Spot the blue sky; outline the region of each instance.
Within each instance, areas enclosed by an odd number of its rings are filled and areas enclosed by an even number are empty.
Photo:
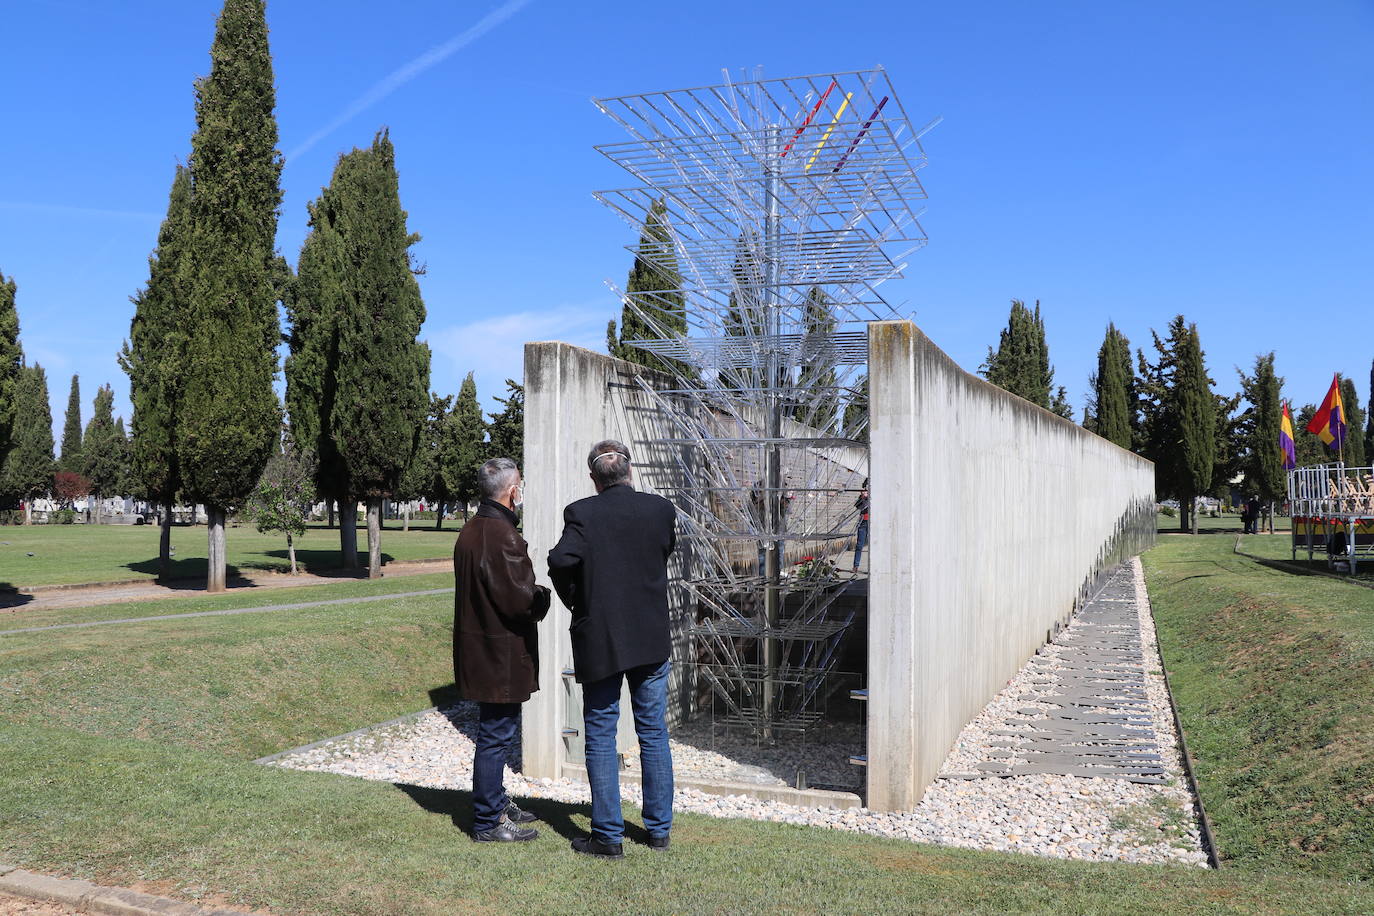
[[[975,370],[1005,322],[1010,298],[1041,301],[1057,376],[1080,412],[1104,327],[1110,318],[1140,347],[1177,312],[1197,322],[1218,390],[1237,390],[1235,368],[1272,349],[1292,400],[1319,402],[1334,370],[1354,376],[1366,400],[1374,330],[1374,9],[1370,0],[1207,2],[851,2],[819,4],[706,0],[679,4],[528,0],[378,4],[369,0],[274,0],[268,7],[285,166],[278,246],[294,265],[306,228],[305,203],[320,193],[338,155],[390,127],[420,262],[435,390],[450,394],[472,369],[484,398],[501,393],[503,377],[519,377],[524,340],[557,339],[602,348],[605,324],[620,308],[604,281],[624,282],[633,234],[590,193],[630,182],[591,147],[623,138],[589,98],[720,82],[721,69],[762,66],[767,77],[886,66],[912,121],[945,120],[926,137],[929,245],[884,293],[966,369]],[[6,0],[0,163],[0,271],[18,282],[22,340],[29,358],[47,367],[55,422],[60,428],[71,373],[80,373],[85,416],[99,384],[110,382],[127,417],[127,382],[116,361],[163,211],[175,163],[186,158],[194,124],[192,80],[206,72],[218,0]]]

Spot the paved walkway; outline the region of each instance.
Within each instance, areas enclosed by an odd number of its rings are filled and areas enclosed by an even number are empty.
[[[1101,592],[1081,610],[1072,625],[1050,643],[1059,651],[1039,654],[1029,662],[1029,689],[1019,700],[1041,705],[1018,709],[1019,717],[1005,717],[1002,727],[991,732],[1004,740],[995,741],[990,756],[1007,759],[978,763],[977,769],[987,776],[1015,776],[1037,774],[1125,779],[1136,783],[1165,784],[1166,774],[1151,716],[1132,568],[1128,565],[1116,569]]]
[[[206,595],[203,579],[191,580],[176,580],[167,584],[161,584],[151,580],[87,585],[59,586],[37,586],[14,593],[0,593],[0,613],[21,613],[25,611],[83,607],[138,601],[168,599]],[[227,582],[229,592],[246,589],[281,588],[321,585],[344,581],[359,581],[357,577],[341,571],[325,575],[305,573],[295,575],[263,571],[234,577]],[[443,558],[430,561],[393,562],[384,566],[384,576],[388,578],[451,571],[451,560]]]
[[[240,608],[233,608],[187,613],[135,617],[7,629],[0,631],[0,637],[16,634],[65,629],[84,628],[198,617],[225,616],[254,613],[297,610],[324,606],[353,604],[441,594],[453,592],[453,588],[432,589],[333,599]]]

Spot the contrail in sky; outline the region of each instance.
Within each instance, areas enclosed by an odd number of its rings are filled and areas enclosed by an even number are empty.
[[[286,155],[288,161],[302,155],[329,134],[412,79],[474,42],[518,12],[533,0],[510,0],[490,13],[468,29],[446,42],[433,48],[391,73],[348,106],[342,113]]]

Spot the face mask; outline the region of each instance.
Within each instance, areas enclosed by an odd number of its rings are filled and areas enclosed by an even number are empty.
[[[523,487],[516,488],[515,497],[513,500],[513,509],[518,512],[522,509],[524,504],[523,493]]]

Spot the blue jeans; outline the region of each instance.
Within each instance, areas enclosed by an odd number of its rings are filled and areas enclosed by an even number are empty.
[[[672,661],[666,659],[663,663],[639,666],[622,673],[629,684],[636,732],[640,748],[643,789],[643,824],[651,837],[667,836],[671,828],[674,782],[670,747],[665,719],[667,683]],[[622,672],[583,686],[583,708],[585,732],[585,757],[592,798],[591,833],[603,843],[617,844],[622,842],[624,829],[619,786],[619,764],[616,745]]]
[[[865,519],[859,522],[856,538],[856,545],[853,564],[855,571],[859,568],[864,548],[869,544],[869,521]]]
[[[503,784],[503,773],[519,722],[520,704],[481,702],[479,706],[478,728],[476,737],[472,780],[474,816],[473,831],[479,833],[495,828],[509,803]]]

